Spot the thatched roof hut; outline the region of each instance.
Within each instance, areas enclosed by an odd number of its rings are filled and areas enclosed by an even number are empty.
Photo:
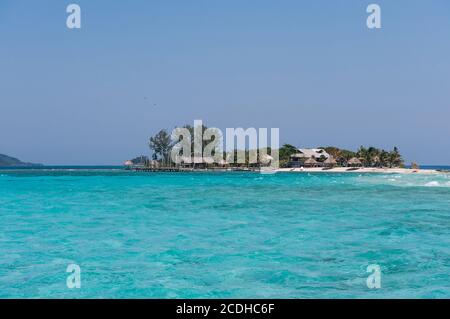
[[[268,154],[264,154],[260,156],[260,163],[269,164],[270,162],[274,160],[274,158],[270,155]]]
[[[150,162],[148,163],[150,167],[155,168],[159,167],[160,162],[159,164],[159,162],[155,160],[150,160],[152,161],[148,161]]]
[[[220,159],[222,160],[219,160],[218,165],[222,166],[226,166],[230,164],[224,159]]]
[[[333,166],[337,165],[337,161],[335,160],[333,156],[330,155],[327,159],[323,162],[325,166],[333,167]]]
[[[308,166],[313,167],[317,165],[319,163],[314,159],[316,158],[312,157],[304,161],[305,166]]]
[[[362,164],[361,160],[355,157],[352,158],[347,162],[348,166],[362,166]]]
[[[416,169],[414,170],[420,169],[420,167],[416,162],[412,162],[411,165],[411,169]]]

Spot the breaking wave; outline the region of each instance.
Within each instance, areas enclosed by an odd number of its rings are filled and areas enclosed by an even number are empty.
[[[439,187],[443,188],[450,187],[450,175],[446,174],[438,174],[434,175],[383,175],[377,176],[373,175],[369,176],[364,176],[360,178],[360,182],[371,184],[384,185],[403,187]]]

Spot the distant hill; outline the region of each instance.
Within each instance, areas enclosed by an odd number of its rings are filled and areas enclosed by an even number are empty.
[[[0,167],[14,167],[12,166],[21,167],[40,166],[42,166],[42,164],[27,163],[23,162],[16,158],[11,157],[6,155],[0,154]]]

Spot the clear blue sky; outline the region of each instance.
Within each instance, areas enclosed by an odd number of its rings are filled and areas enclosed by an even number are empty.
[[[0,152],[28,161],[50,164],[119,164],[135,155],[148,154],[147,138],[162,128],[171,128],[201,119],[210,127],[280,127],[281,142],[306,147],[332,145],[355,149],[361,144],[387,148],[397,145],[407,160],[427,164],[450,164],[450,2],[446,0],[418,1],[407,0],[387,1],[271,0],[245,1],[239,0],[115,1],[97,0],[49,1],[0,0]],[[82,8],[82,30],[69,30],[66,26],[66,5],[77,2]],[[376,2],[382,7],[382,30],[369,30],[366,26],[366,6]]]

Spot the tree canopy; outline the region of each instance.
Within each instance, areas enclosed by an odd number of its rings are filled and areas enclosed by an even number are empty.
[[[172,147],[172,142],[171,137],[167,132],[165,129],[161,129],[155,136],[149,138],[149,146],[154,152],[154,154],[164,161],[163,162],[167,163],[169,159],[170,151]]]

